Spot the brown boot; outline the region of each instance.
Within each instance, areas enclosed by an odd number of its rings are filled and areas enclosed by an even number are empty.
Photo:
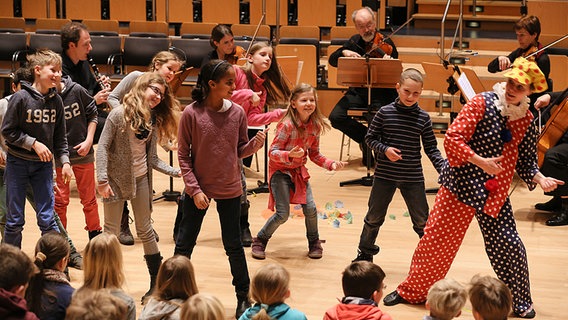
[[[129,245],[134,245],[134,239],[129,227],[129,213],[127,205],[125,201],[121,220],[121,224],[120,231],[118,239],[121,244],[131,246]]]
[[[322,258],[323,254],[323,249],[321,245],[321,243],[325,243],[325,240],[323,240],[315,239],[317,240],[309,241],[309,249],[308,256],[313,259],[318,259]]]

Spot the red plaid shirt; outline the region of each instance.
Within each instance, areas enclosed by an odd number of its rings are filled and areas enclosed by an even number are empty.
[[[309,177],[308,171],[305,166],[308,157],[317,165],[330,171],[334,161],[329,159],[322,155],[319,150],[319,138],[320,130],[311,122],[302,125],[303,132],[299,131],[290,119],[286,118],[276,126],[276,134],[269,150],[269,182],[274,172],[278,171],[290,175],[295,187],[295,192],[291,192],[290,203],[299,204],[306,204],[306,190]],[[300,146],[304,151],[303,157],[293,158],[289,158],[289,151],[296,146]],[[274,209],[274,200],[271,189],[268,207],[272,210]]]

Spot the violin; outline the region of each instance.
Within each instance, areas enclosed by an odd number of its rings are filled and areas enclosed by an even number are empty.
[[[224,60],[232,64],[237,64],[237,61],[242,58],[245,58],[246,52],[246,51],[243,47],[239,46],[235,46],[234,51],[229,54],[224,56]]]
[[[393,47],[390,44],[386,43],[386,39],[380,32],[376,31],[375,36],[372,42],[367,43],[366,48],[366,52],[365,56],[373,58],[382,58],[386,55],[391,55],[393,51]]]
[[[532,45],[525,50],[522,54],[522,58],[523,57],[530,61],[534,61],[540,57],[544,52],[543,48],[544,48],[541,43],[537,43],[536,45]]]

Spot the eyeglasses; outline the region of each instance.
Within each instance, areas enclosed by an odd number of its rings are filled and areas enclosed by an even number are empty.
[[[157,95],[160,97],[160,100],[163,100],[165,96],[165,93],[162,93],[158,87],[151,85],[147,86]]]

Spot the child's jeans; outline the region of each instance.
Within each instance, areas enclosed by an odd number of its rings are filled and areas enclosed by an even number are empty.
[[[5,175],[5,179],[7,203],[7,218],[4,236],[4,242],[5,242],[21,248],[22,232],[25,221],[24,208],[25,208],[26,192],[28,185],[31,185],[33,192],[36,205],[36,212],[37,222],[42,234],[54,230],[59,232],[54,216],[53,171],[52,162],[43,162],[26,160],[18,158],[8,154]]]
[[[391,202],[396,189],[399,189],[407,206],[412,222],[414,231],[421,237],[424,235],[424,229],[428,216],[429,209],[426,197],[424,182],[400,182],[374,178],[372,187],[368,203],[369,208],[364,220],[364,225],[361,233],[359,245],[359,250],[364,253],[369,254],[377,254],[377,249],[375,242],[380,228],[384,222],[388,211],[388,207]]]
[[[275,201],[275,206],[276,212],[271,216],[263,227],[258,233],[258,237],[266,240],[270,239],[277,228],[289,219],[290,211],[290,188],[294,189],[295,187],[290,176],[279,171],[277,171],[272,176],[270,181],[271,191]],[[305,217],[306,235],[309,241],[313,241],[319,239],[317,215],[317,209],[314,201],[310,184],[308,181],[306,189],[306,204],[302,204],[303,213]]]

